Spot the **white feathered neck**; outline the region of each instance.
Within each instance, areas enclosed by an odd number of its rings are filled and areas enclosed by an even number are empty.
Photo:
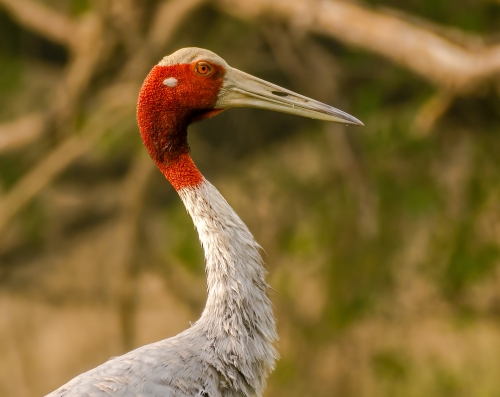
[[[221,360],[223,375],[233,388],[238,389],[248,396],[261,396],[266,384],[267,375],[273,370],[277,354],[272,344],[277,340],[276,327],[270,300],[267,295],[268,285],[265,280],[266,273],[259,250],[259,246],[246,226],[214,186],[204,179],[199,186],[180,189],[179,194],[194,222],[205,254],[208,295],[206,306],[198,322],[190,330],[203,333],[212,341],[216,356]]]

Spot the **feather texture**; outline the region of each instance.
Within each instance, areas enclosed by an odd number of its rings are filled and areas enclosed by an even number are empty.
[[[265,387],[267,376],[273,368],[277,354],[272,344],[277,338],[271,303],[267,295],[266,271],[263,266],[258,245],[245,225],[218,191],[208,181],[204,180],[199,186],[180,189],[179,194],[193,220],[205,253],[208,294],[206,306],[199,320],[190,328],[174,337],[142,347],[119,357],[114,358],[95,368],[78,376],[46,397],[184,397],[191,396],[214,397],[260,397]]]

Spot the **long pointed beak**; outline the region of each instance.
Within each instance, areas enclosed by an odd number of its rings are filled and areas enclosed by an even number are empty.
[[[218,109],[225,109],[233,107],[251,107],[271,110],[317,119],[347,124],[360,125],[364,125],[360,120],[340,110],[315,100],[306,97],[286,89],[233,68],[229,68],[226,72],[224,83],[220,91],[218,100],[215,107]]]

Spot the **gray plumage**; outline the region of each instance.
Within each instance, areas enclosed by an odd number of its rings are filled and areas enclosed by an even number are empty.
[[[143,140],[153,158],[178,192],[194,222],[205,254],[208,294],[206,306],[200,318],[191,328],[172,338],[145,346],[109,361],[75,378],[46,397],[184,397],[191,396],[214,397],[261,397],[268,375],[273,369],[277,354],[272,344],[277,338],[275,322],[267,292],[266,274],[259,251],[260,247],[244,224],[216,189],[201,176],[187,154],[187,132],[183,130],[188,122],[175,112],[187,106],[194,116],[204,118],[231,107],[255,107],[347,124],[362,125],[361,121],[337,109],[252,76],[231,67],[221,58],[210,51],[198,48],[184,48],[164,58],[146,79],[139,98],[138,119]],[[181,130],[160,132],[169,116],[171,124]],[[198,98],[200,103],[192,103],[192,98]],[[160,101],[169,100],[168,106]]]
[[[179,194],[193,220],[205,252],[208,293],[206,306],[199,320],[190,328],[174,337],[142,347],[119,357],[114,358],[95,368],[78,376],[57,390],[46,397],[184,397],[193,396],[212,397],[261,396],[269,373],[273,368],[277,354],[272,344],[277,338],[270,300],[267,295],[266,271],[263,267],[258,245],[248,229],[220,194],[208,181],[204,180],[200,187],[180,189]]]

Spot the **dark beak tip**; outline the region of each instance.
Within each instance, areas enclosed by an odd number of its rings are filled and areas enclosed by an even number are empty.
[[[348,124],[355,126],[364,126],[364,123],[358,119],[351,116],[353,118],[348,120]]]

